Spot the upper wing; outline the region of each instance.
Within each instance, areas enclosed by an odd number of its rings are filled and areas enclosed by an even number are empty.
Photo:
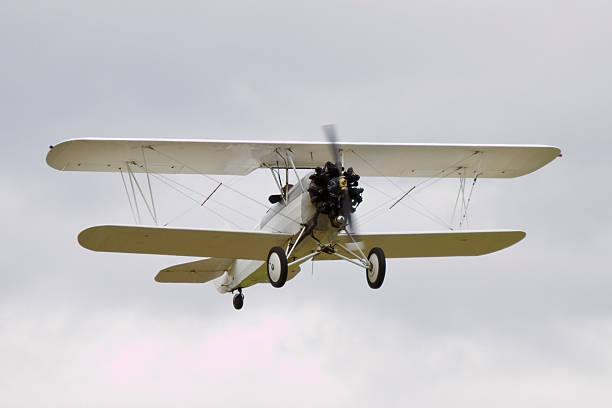
[[[387,258],[434,257],[461,256],[474,256],[488,254],[508,247],[523,239],[526,234],[521,231],[471,231],[469,232],[440,232],[373,234],[357,234],[352,236],[358,243],[362,250],[368,250],[374,247],[382,248]],[[338,240],[352,249],[357,250],[348,236],[340,235]],[[328,260],[339,259],[331,255],[322,255],[316,256],[315,260]]]
[[[116,172],[121,170],[125,171],[129,165],[131,171],[142,172],[146,170],[156,173],[184,173],[247,175],[257,168],[285,166],[280,154],[290,151],[297,168],[313,168],[333,159],[329,143],[196,140],[138,139],[76,139],[63,142],[53,147],[47,155],[47,164],[59,170]],[[342,150],[346,168],[351,166],[362,176],[413,177],[448,177],[473,176],[478,173],[480,177],[497,178],[517,177],[534,171],[548,163],[560,154],[559,148],[548,146],[518,145],[475,145],[419,144],[344,143],[337,146]]]
[[[284,246],[292,235],[288,234],[253,231],[185,229],[179,229],[159,227],[121,226],[106,225],[88,228],[79,234],[78,241],[83,247],[95,251],[171,255],[239,259],[266,260],[270,248],[276,246]]]
[[[234,261],[233,259],[215,258],[210,258],[176,265],[163,269],[156,275],[155,280],[162,283],[202,283],[207,282],[221,276],[224,272],[228,270]]]

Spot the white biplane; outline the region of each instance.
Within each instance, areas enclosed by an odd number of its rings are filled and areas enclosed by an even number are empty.
[[[560,149],[551,146],[513,145],[389,144],[385,143],[338,143],[333,125],[324,126],[329,142],[278,142],[206,140],[82,139],[69,140],[51,147],[46,160],[51,167],[64,171],[120,172],[128,175],[135,203],[134,173],[161,174],[246,175],[261,168],[270,169],[279,191],[269,197],[271,206],[254,230],[185,229],[135,225],[106,225],[87,228],[79,234],[78,241],[83,247],[95,251],[186,256],[207,258],[170,267],[158,272],[156,282],[192,283],[215,282],[220,292],[236,292],[232,302],[236,309],[242,309],[244,297],[242,289],[258,283],[269,283],[278,289],[300,272],[300,265],[309,260],[316,261],[342,259],[364,269],[368,285],[375,289],[381,287],[386,274],[386,258],[473,256],[491,253],[514,245],[525,236],[524,232],[511,230],[375,233],[358,233],[353,228],[352,215],[362,200],[363,189],[358,185],[360,176],[383,177],[474,178],[514,178],[533,172],[560,156]],[[155,214],[152,190],[148,209]],[[307,176],[299,177],[298,169],[309,169]],[[297,178],[294,185],[289,184],[290,172]],[[396,202],[411,193],[407,190]],[[124,178],[124,186],[129,199],[128,188]],[[145,195],[138,184],[143,200]]]

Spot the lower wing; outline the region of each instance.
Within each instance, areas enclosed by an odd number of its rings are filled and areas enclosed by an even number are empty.
[[[266,260],[269,249],[275,246],[284,246],[293,235],[287,234],[256,231],[187,229],[179,229],[159,227],[123,226],[108,225],[88,228],[80,233],[78,239],[81,245],[90,250],[108,252],[171,255],[235,259]],[[362,250],[366,251],[374,247],[382,248],[387,258],[466,256],[484,255],[504,249],[522,240],[526,234],[521,231],[498,230],[494,231],[396,233],[366,234],[352,235]],[[338,242],[356,251],[356,246],[347,235],[342,234],[337,237]],[[332,255],[322,253],[316,256],[314,260],[338,259]]]
[[[89,228],[79,233],[78,240],[83,247],[94,251],[129,253],[170,255],[237,259],[266,260],[270,248],[277,246],[284,246],[293,235],[288,234],[256,231],[188,229],[180,229],[160,227],[126,226],[106,225]]]
[[[363,251],[376,247],[382,248],[387,258],[434,257],[465,256],[476,256],[495,252],[508,247],[522,240],[526,236],[525,232],[517,231],[497,230],[499,231],[439,232],[399,233],[365,234],[357,234],[352,236]],[[356,244],[346,235],[338,235],[338,241],[352,250],[357,251]],[[336,256],[325,254],[320,254],[313,260],[337,260]]]

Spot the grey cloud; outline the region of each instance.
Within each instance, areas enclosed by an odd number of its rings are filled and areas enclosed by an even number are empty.
[[[404,405],[408,401],[431,405],[465,404],[478,405],[609,405],[611,303],[609,299],[611,225],[608,151],[610,147],[610,7],[604,2],[385,2],[375,5],[362,2],[324,2],[299,6],[280,2],[177,2],[108,2],[96,5],[62,0],[51,5],[22,2],[7,4],[0,18],[0,90],[2,148],[2,284],[0,306],[1,391],[13,405],[79,405],[94,398],[102,405],[151,405],[177,401],[188,405],[233,401],[262,405],[269,403],[266,379],[276,371],[288,377],[295,373],[321,396],[290,383],[277,400],[336,405]],[[525,229],[526,240],[502,252],[473,259],[416,259],[390,262],[387,280],[378,293],[367,289],[362,271],[336,262],[310,265],[280,292],[262,284],[246,291],[246,307],[239,315],[232,310],[229,297],[218,295],[211,286],[163,286],[152,281],[156,271],[182,258],[91,253],[77,246],[76,233],[92,224],[132,222],[120,179],[115,175],[58,173],[43,162],[48,146],[69,137],[147,137],[322,140],[320,124],[337,122],[342,139],[360,141],[554,144],[561,147],[565,157],[520,180],[479,180],[469,214],[472,227]],[[403,208],[386,213],[366,225],[367,229],[440,228],[434,223]],[[445,182],[417,196],[437,214],[450,215],[457,183]],[[169,219],[193,205],[154,182],[163,219]],[[264,199],[274,187],[265,173],[257,173],[247,179],[227,179],[250,195]],[[199,209],[176,221],[180,225],[221,225],[207,213]],[[261,209],[226,192],[218,197],[257,218]],[[127,369],[141,364],[145,371],[115,378],[106,368],[125,359]],[[219,346],[232,370],[201,345]],[[204,192],[212,187],[204,181],[186,177],[183,181]],[[369,190],[361,215],[381,199]],[[385,180],[369,180],[378,187],[397,193]],[[161,383],[175,373],[179,379],[160,392]],[[82,393],[66,392],[76,382],[82,382]],[[49,396],[42,404],[32,387]],[[236,397],[236,388],[249,391]]]

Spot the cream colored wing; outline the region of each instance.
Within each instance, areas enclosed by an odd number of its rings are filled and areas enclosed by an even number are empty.
[[[297,168],[313,168],[324,165],[326,161],[333,159],[329,143],[199,140],[135,139],[76,139],[63,142],[53,147],[47,155],[47,163],[57,170],[108,172],[128,171],[141,172],[147,171],[159,173],[247,175],[259,167],[285,167],[282,157],[290,153]],[[345,167],[353,167],[360,176],[415,177],[471,177],[477,174],[485,178],[507,178],[516,177],[533,172],[559,156],[560,151],[557,147],[528,145],[483,145],[342,143],[336,146],[342,150]]]
[[[161,283],[203,283],[214,279],[220,276],[229,269],[234,261],[233,259],[217,258],[210,258],[176,265],[163,269],[156,275],[155,280]]]
[[[286,234],[255,231],[223,230],[181,229],[158,227],[126,226],[106,225],[88,228],[79,234],[78,241],[85,248],[95,251],[129,253],[170,255],[238,259],[265,260],[271,247],[278,246],[284,246],[292,235]]]
[[[463,256],[477,256],[495,252],[508,247],[523,239],[526,234],[521,231],[471,231],[467,232],[441,232],[370,234],[358,234],[353,236],[365,253],[374,247],[382,248],[387,258],[438,257]],[[357,250],[349,237],[341,234],[337,239],[351,249]],[[319,255],[314,260],[333,260],[339,258],[329,255]]]

